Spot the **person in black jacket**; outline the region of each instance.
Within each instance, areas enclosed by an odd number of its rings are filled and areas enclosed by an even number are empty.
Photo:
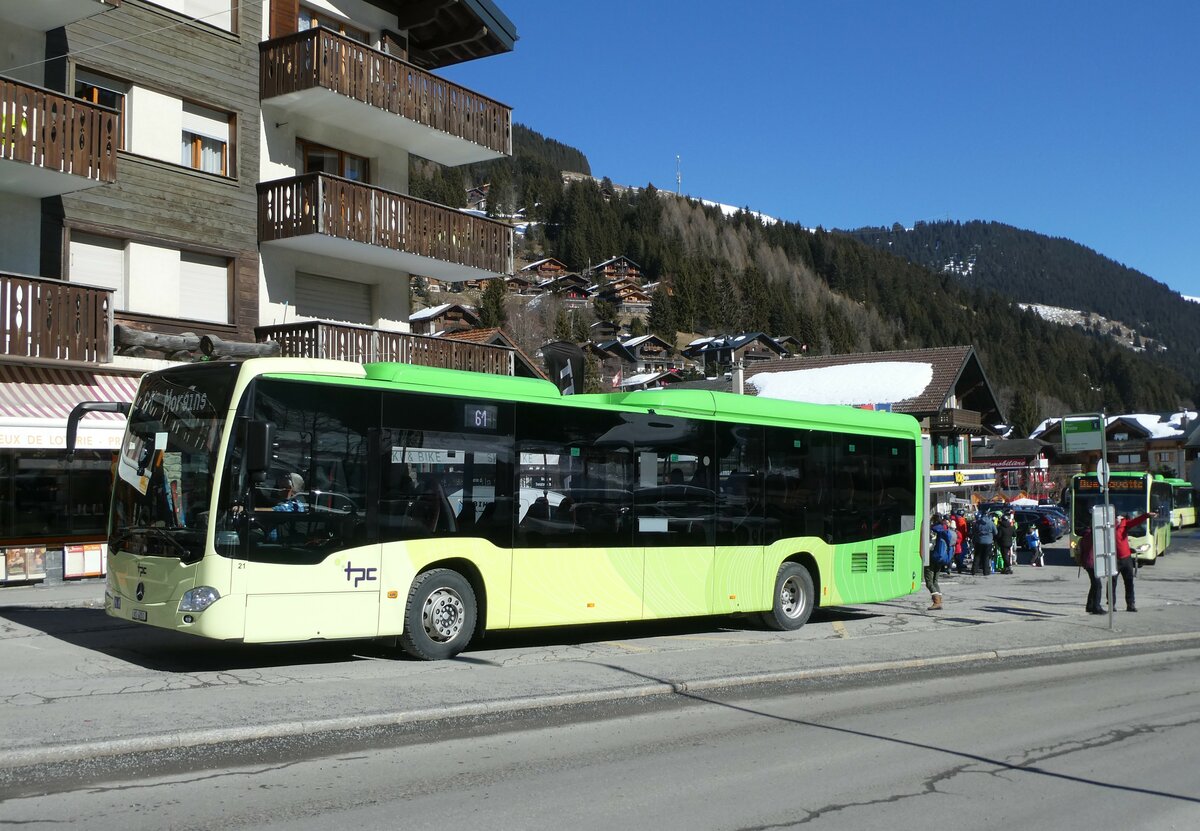
[[[1009,512],[1001,515],[997,525],[995,543],[1003,557],[1004,566],[1002,572],[1004,574],[1012,574],[1013,543],[1015,538],[1015,529],[1012,519],[1013,513]]]

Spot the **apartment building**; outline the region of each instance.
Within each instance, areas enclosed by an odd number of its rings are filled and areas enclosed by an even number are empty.
[[[489,97],[436,77],[437,68],[509,51],[517,37],[513,25],[490,0],[323,0],[42,0],[0,3],[0,547],[28,547],[17,559],[27,577],[36,577],[39,557],[70,556],[65,547],[102,539],[110,457],[119,440],[120,420],[90,417],[81,433],[82,459],[67,473],[61,448],[62,423],[74,400],[129,397],[139,373],[157,363],[125,355],[129,333],[148,333],[184,352],[203,335],[246,344],[273,338],[286,354],[365,360],[435,361],[450,353],[416,344],[409,330],[409,280],[414,274],[454,283],[512,273],[512,231],[507,225],[407,196],[410,153],[453,166],[511,154],[511,109]],[[472,366],[512,373],[511,349],[462,343],[454,354],[473,349]]]

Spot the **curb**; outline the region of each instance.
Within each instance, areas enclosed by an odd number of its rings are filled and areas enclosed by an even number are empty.
[[[664,682],[583,692],[524,696],[515,698],[397,712],[211,730],[204,733],[173,733],[6,751],[0,751],[0,770],[138,753],[365,729],[414,725],[573,706],[638,700],[657,696],[674,695],[883,672],[929,668],[948,665],[1010,660],[1041,655],[1065,654],[1144,644],[1160,645],[1200,640],[1200,631],[1167,635],[1137,636],[1082,643],[990,650],[944,656],[864,663],[814,669],[765,672],[679,682]]]

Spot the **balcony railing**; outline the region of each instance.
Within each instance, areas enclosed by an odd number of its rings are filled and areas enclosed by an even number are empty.
[[[942,410],[935,415],[931,421],[931,428],[940,431],[952,431],[970,433],[982,431],[982,421],[980,412],[957,408],[948,408]]]
[[[405,363],[503,375],[514,375],[514,352],[503,346],[470,343],[440,338],[379,330],[367,327],[321,321],[310,321],[291,324],[256,327],[256,340],[261,343],[272,339],[280,344],[282,357],[322,358],[367,363],[379,361]]]
[[[92,362],[110,362],[112,358],[112,290],[29,276],[0,274],[0,353],[9,356]]]
[[[321,234],[425,258],[460,265],[494,274],[512,271],[512,229],[503,223],[469,215],[437,204],[325,174],[315,173],[258,184],[260,243]]]
[[[0,77],[0,158],[103,183],[113,182],[116,178],[116,154],[120,132],[120,116],[118,112],[39,87]]]
[[[262,100],[317,87],[329,90],[506,155],[511,155],[511,108],[484,96],[433,75],[393,56],[322,27],[317,27],[260,43],[260,93]]]

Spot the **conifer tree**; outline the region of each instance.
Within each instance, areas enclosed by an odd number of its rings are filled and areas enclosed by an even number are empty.
[[[507,288],[503,277],[497,277],[489,280],[482,294],[480,315],[481,325],[486,328],[495,327],[503,327],[507,321],[507,314],[505,308],[505,302],[507,295]]]

